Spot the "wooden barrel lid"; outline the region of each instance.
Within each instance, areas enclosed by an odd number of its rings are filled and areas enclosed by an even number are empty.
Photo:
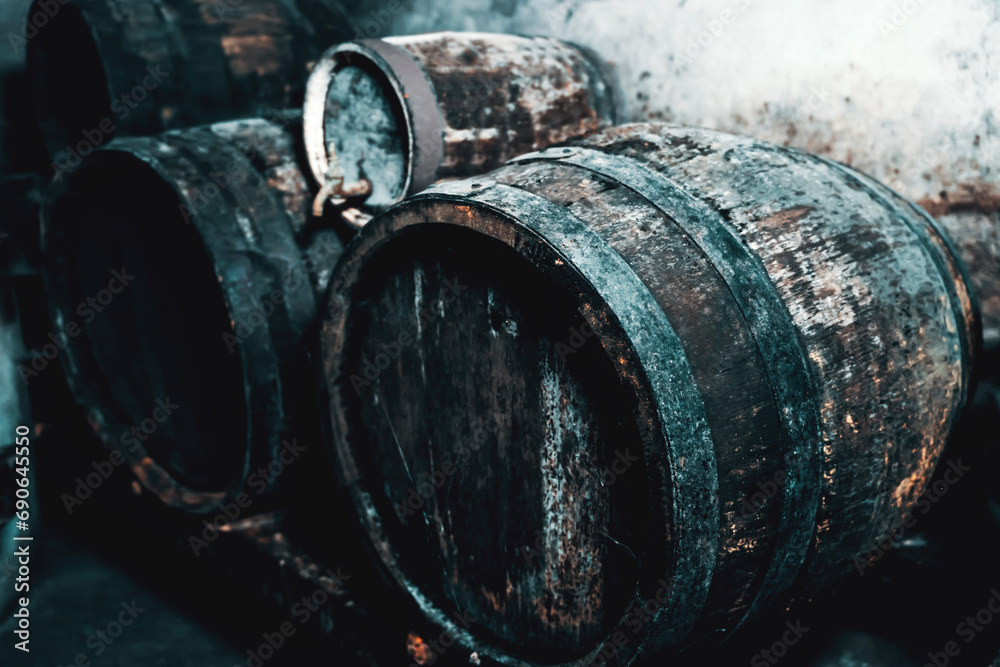
[[[322,336],[336,464],[384,568],[424,611],[474,648],[481,641],[490,654],[542,663],[584,658],[601,650],[607,637],[635,620],[633,610],[649,605],[672,615],[656,632],[686,635],[707,592],[718,520],[712,452],[700,402],[675,335],[622,259],[554,206],[513,188],[497,186],[497,205],[518,211],[509,218],[491,205],[456,206],[434,199],[450,192],[446,186],[376,219],[334,273]],[[452,188],[492,188],[495,184],[463,181]],[[661,370],[670,382],[649,382]],[[636,632],[651,631],[647,618]]]

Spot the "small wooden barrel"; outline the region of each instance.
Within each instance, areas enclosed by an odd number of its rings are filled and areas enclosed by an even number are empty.
[[[379,210],[429,186],[436,179],[471,175],[490,170],[517,155],[583,135],[619,121],[620,94],[610,66],[591,51],[551,38],[478,33],[445,32],[413,36],[360,40],[333,47],[323,55],[309,79],[304,110],[304,133],[310,167],[320,183],[330,180],[334,154],[346,184],[367,180],[373,186],[364,203],[368,209]]]
[[[124,456],[144,486],[170,505],[202,513],[245,492],[252,498],[268,494],[284,470],[314,438],[313,402],[302,390],[315,384],[307,376],[303,339],[316,314],[316,293],[325,286],[324,274],[312,267],[333,264],[344,248],[336,234],[311,230],[307,213],[312,196],[294,151],[294,131],[263,120],[247,120],[171,132],[156,137],[118,139],[56,185],[48,195],[43,212],[47,280],[55,329],[66,348],[61,354],[75,396],[104,442]]]
[[[60,0],[57,10],[45,21],[34,19],[39,33],[27,42],[28,64],[37,114],[46,143],[53,158],[64,153],[74,162],[117,135],[152,135],[165,130],[242,117],[269,117],[273,112],[301,105],[309,69],[326,47],[350,36],[348,17],[338,3],[297,0],[216,0],[210,3],[181,0]],[[54,3],[35,0],[28,16],[47,16],[46,9]]]
[[[857,171],[798,151],[722,132],[642,124],[610,129],[570,146],[525,155],[481,178],[440,184],[372,219],[333,273],[321,337],[328,404],[328,446],[374,552],[399,590],[465,652],[488,664],[627,664],[638,655],[680,646],[784,605],[797,578],[804,595],[855,568],[851,558],[872,549],[922,493],[969,392],[980,329],[964,269],[934,219]]]

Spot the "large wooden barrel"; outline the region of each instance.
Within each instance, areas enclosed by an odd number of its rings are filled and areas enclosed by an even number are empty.
[[[325,53],[310,76],[304,109],[304,134],[312,173],[323,184],[331,179],[331,166],[338,167],[346,184],[367,180],[372,185],[363,202],[368,209],[379,210],[429,186],[435,179],[471,175],[495,168],[511,157],[589,133],[619,120],[621,101],[612,67],[589,50],[551,38],[478,33],[444,32],[395,38],[359,40],[335,46]]]
[[[308,0],[219,0],[213,3],[190,0],[75,0],[55,2],[36,0],[29,11],[29,23],[37,33],[27,40],[28,64],[40,126],[51,155],[70,166],[116,135],[151,135],[166,130],[241,117],[262,116],[301,105],[310,66],[328,46],[351,36],[347,13],[340,3]]]
[[[171,132],[152,138],[117,139],[52,188],[42,209],[46,275],[56,335],[65,349],[60,353],[73,392],[106,445],[121,453],[144,486],[170,505],[203,512],[245,494],[256,501],[290,473],[280,472],[315,440],[314,402],[302,389],[314,387],[302,342],[316,314],[316,292],[325,288],[325,277],[344,247],[336,233],[309,225],[310,190],[294,150],[296,131],[258,118]]]
[[[374,218],[357,238],[332,277],[321,336],[328,409],[328,445],[368,543],[402,596],[483,664],[620,664],[727,629],[837,579],[896,526],[922,492],[968,395],[980,331],[967,276],[947,237],[923,211],[852,168],[736,134],[641,123],[611,129],[570,145],[523,156],[483,177],[440,184]]]

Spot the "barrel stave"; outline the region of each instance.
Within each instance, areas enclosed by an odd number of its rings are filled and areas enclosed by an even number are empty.
[[[494,239],[544,271],[535,293],[563,285],[550,298],[580,309],[618,378],[564,403],[594,407],[612,382],[626,392],[642,444],[649,508],[645,530],[608,534],[610,544],[632,553],[639,574],[628,604],[604,609],[606,636],[588,657],[572,651],[572,640],[542,660],[530,641],[553,636],[525,631],[521,645],[510,646],[508,632],[537,625],[544,612],[509,605],[523,590],[493,588],[486,599],[507,613],[499,620],[488,613],[477,621],[480,639],[461,638],[462,647],[503,663],[555,660],[582,665],[599,653],[625,665],[640,654],[679,648],[716,630],[727,630],[834,581],[912,508],[970,391],[978,324],[967,276],[949,241],[925,215],[866,177],[803,153],[722,133],[650,124],[611,129],[563,147],[529,154],[480,178],[441,184],[373,219],[334,273],[322,337],[333,448],[344,483],[355,497],[379,559],[436,623],[454,601],[482,610],[481,569],[458,568],[442,589],[402,566],[436,540],[468,548],[473,525],[439,518],[493,506],[474,493],[455,503],[450,480],[428,503],[427,537],[399,534],[378,500],[383,492],[401,493],[403,481],[384,478],[385,458],[360,464],[373,439],[420,459],[426,423],[445,446],[459,437],[446,416],[456,409],[500,416],[512,434],[553,420],[491,402],[505,388],[489,385],[490,370],[502,365],[483,351],[482,336],[459,337],[489,320],[473,305],[439,326],[420,348],[420,363],[452,370],[429,381],[415,378],[417,366],[404,362],[371,379],[373,387],[418,381],[424,395],[444,391],[448,398],[414,401],[410,390],[389,392],[378,405],[388,414],[407,413],[407,428],[377,435],[357,413],[378,416],[351,397],[348,379],[361,362],[356,342],[371,334],[352,329],[378,308],[390,313],[411,301],[407,287],[400,302],[391,302],[392,286],[380,282],[391,248],[406,247],[413,263],[431,255],[419,247],[454,225]],[[598,560],[613,552],[584,547],[596,525],[574,523],[574,511],[586,506],[588,477],[577,475],[573,500],[564,499],[565,543]],[[541,359],[515,346],[521,362],[500,375],[514,378],[518,397],[539,396]],[[553,569],[537,599],[552,599],[568,566],[557,551],[538,550]],[[515,473],[494,451],[466,476],[500,465],[494,486]],[[632,612],[648,603],[653,607],[623,643],[614,642],[614,631],[637,621]],[[453,241],[455,252],[477,256],[476,270],[490,271],[485,251]],[[608,505],[590,506],[589,517],[614,516],[622,507],[610,496]],[[760,488],[761,506],[740,522],[741,505]],[[531,331],[531,313],[514,316],[517,331]],[[579,619],[567,616],[562,636],[571,640]],[[577,436],[577,447],[597,453],[602,445]],[[572,478],[573,462],[554,458],[555,466]],[[604,562],[605,595],[609,572],[626,564]],[[533,479],[521,473],[516,482],[530,489]],[[536,497],[560,497],[541,488]],[[503,264],[516,275],[518,261]]]
[[[83,336],[70,342],[67,357],[73,389],[106,445],[121,452],[145,486],[167,504],[202,513],[245,492],[268,495],[279,484],[275,477],[258,472],[276,460],[289,443],[315,441],[308,402],[303,400],[309,362],[302,344],[316,315],[317,262],[307,263],[303,254],[315,234],[306,229],[309,185],[297,164],[291,130],[263,120],[252,119],[165,133],[153,138],[120,138],[60,182],[48,198],[44,219],[48,254],[47,276],[53,293],[53,314],[61,324],[75,319],[74,305],[87,295],[77,283],[102,267],[125,265],[137,276],[103,315],[85,323]],[[128,448],[118,438],[151,409],[155,398],[170,397],[181,405],[150,442]],[[338,239],[323,237],[325,260],[334,260],[343,249]],[[195,362],[167,360],[178,341]],[[136,223],[146,210],[160,222]],[[112,197],[107,190],[125,184],[125,193]]]

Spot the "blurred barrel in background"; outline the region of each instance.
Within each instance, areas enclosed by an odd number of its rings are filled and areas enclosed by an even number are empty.
[[[46,144],[53,158],[65,152],[75,158],[86,156],[94,147],[120,135],[151,135],[166,130],[241,117],[270,116],[273,111],[301,105],[309,69],[325,48],[351,36],[348,12],[337,2],[254,0],[216,0],[208,3],[191,0],[74,0],[58,3],[35,0],[28,14],[38,33],[25,43],[36,111]]]
[[[377,40],[361,40],[333,47],[323,56],[310,77],[304,110],[304,133],[311,171],[324,184],[339,170],[344,183],[371,182],[371,190],[363,202],[368,209],[379,210],[429,186],[436,179],[471,175],[492,169],[515,156],[596,131],[600,127],[618,122],[621,100],[611,66],[590,50],[549,38],[494,34],[445,32]]]
[[[642,123],[604,131],[568,146],[526,155],[480,178],[440,184],[372,219],[333,274],[321,338],[329,411],[329,447],[375,554],[409,602],[486,664],[628,663],[637,655],[672,648],[780,607],[797,579],[803,595],[837,579],[894,527],[922,492],[968,395],[981,334],[968,277],[948,238],[924,211],[849,167],[780,146],[714,131]]]
[[[295,130],[257,118],[171,132],[152,138],[122,138],[97,153],[50,190],[43,212],[47,280],[55,329],[65,334],[64,360],[73,392],[106,445],[121,453],[145,487],[173,506],[202,513],[245,492],[253,499],[272,490],[281,469],[315,438],[311,376],[307,379],[307,354],[302,342],[316,314],[315,292],[324,288],[323,268],[332,265],[344,248],[336,234],[312,229],[307,213],[312,196],[295,154]]]

